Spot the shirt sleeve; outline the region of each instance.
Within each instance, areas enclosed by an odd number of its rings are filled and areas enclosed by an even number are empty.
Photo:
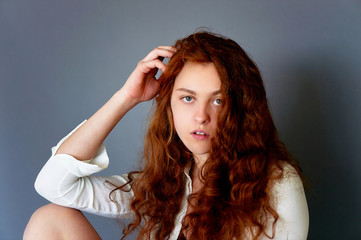
[[[52,148],[52,155],[40,171],[35,182],[35,188],[38,193],[49,201],[59,205],[74,208],[91,213],[108,217],[125,217],[132,214],[129,206],[134,193],[128,188],[128,192],[118,190],[109,195],[116,186],[120,186],[127,183],[128,179],[127,175],[105,177],[95,176],[90,176],[107,168],[109,160],[104,144],[101,145],[93,159],[85,161],[80,161],[69,155],[65,154],[55,154],[60,146],[76,129],[82,125],[81,124],[60,141],[56,146]]]
[[[299,176],[293,168],[289,165],[284,167],[284,173],[282,179],[277,182],[274,187],[275,205],[275,209],[278,213],[279,217],[278,221],[276,225],[276,234],[275,239],[286,240],[306,240],[307,238],[309,223],[309,215],[307,203],[302,181]]]

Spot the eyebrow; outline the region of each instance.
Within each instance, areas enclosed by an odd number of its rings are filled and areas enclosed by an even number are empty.
[[[196,92],[192,90],[185,88],[179,88],[175,90],[178,91],[183,91],[189,93],[193,95],[196,95]],[[217,95],[221,93],[221,90],[219,90],[212,92],[211,95]]]

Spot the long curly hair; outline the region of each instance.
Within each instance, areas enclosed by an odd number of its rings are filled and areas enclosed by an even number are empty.
[[[236,42],[223,36],[204,31],[195,33],[175,43],[176,52],[169,62],[166,71],[159,77],[160,88],[159,93],[155,100],[153,113],[150,119],[144,145],[144,164],[141,171],[129,172],[129,183],[134,194],[131,206],[136,218],[124,230],[124,235],[122,239],[135,229],[140,227],[138,239],[168,239],[175,225],[175,218],[180,210],[185,191],[185,168],[194,162],[192,153],[187,149],[177,135],[173,122],[170,101],[175,79],[187,61],[201,63],[213,63],[220,77],[222,97],[222,106],[218,114],[216,137],[212,138],[209,158],[203,166],[201,179],[203,183],[202,190],[189,196],[188,203],[193,209],[183,218],[183,231],[189,239],[240,239],[249,236],[256,240],[262,233],[273,239],[278,215],[271,203],[272,196],[271,190],[276,180],[282,177],[284,164],[288,162],[300,175],[301,169],[291,158],[285,146],[279,139],[268,105],[261,75],[256,65]],[[273,233],[265,233],[270,226]],[[123,190],[123,185],[116,190]]]

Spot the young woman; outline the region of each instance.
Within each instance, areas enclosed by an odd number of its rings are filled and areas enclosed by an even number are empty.
[[[132,217],[132,221],[124,231],[125,236],[134,230],[139,230],[139,239],[280,239],[299,240],[307,238],[308,224],[308,210],[298,165],[291,159],[284,145],[279,139],[267,103],[266,94],[258,68],[237,43],[222,36],[207,32],[198,32],[176,42],[174,46],[161,46],[153,50],[139,63],[122,88],[95,114],[58,143],[52,150],[52,155],[39,174],[35,184],[36,190],[43,196],[54,203],[41,208],[34,213],[24,233],[24,239],[100,239],[100,237],[78,209],[110,217]],[[141,170],[120,176],[96,177],[91,175],[107,167],[108,158],[102,142],[127,112],[139,103],[155,98],[155,108],[149,123],[144,146],[144,164]],[[159,79],[154,78],[158,68],[164,72]],[[171,58],[167,66],[162,62],[163,58]]]

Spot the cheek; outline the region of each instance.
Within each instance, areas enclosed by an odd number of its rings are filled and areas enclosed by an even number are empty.
[[[218,113],[219,112],[215,111],[213,112],[212,112],[210,116],[211,120],[210,124],[208,126],[209,131],[213,134],[211,135],[214,135],[216,131],[217,127],[218,117]]]
[[[186,111],[176,104],[172,104],[171,111],[172,109],[172,116],[175,129],[178,134],[179,135],[184,127],[187,125],[188,119],[187,121],[188,114],[186,114]]]
[[[216,112],[213,112],[212,117],[213,123],[216,125],[218,121],[218,111],[214,111]]]
[[[183,114],[176,109],[174,111],[172,108],[172,114],[174,126],[175,126],[176,130],[180,127],[179,126],[183,121]]]

